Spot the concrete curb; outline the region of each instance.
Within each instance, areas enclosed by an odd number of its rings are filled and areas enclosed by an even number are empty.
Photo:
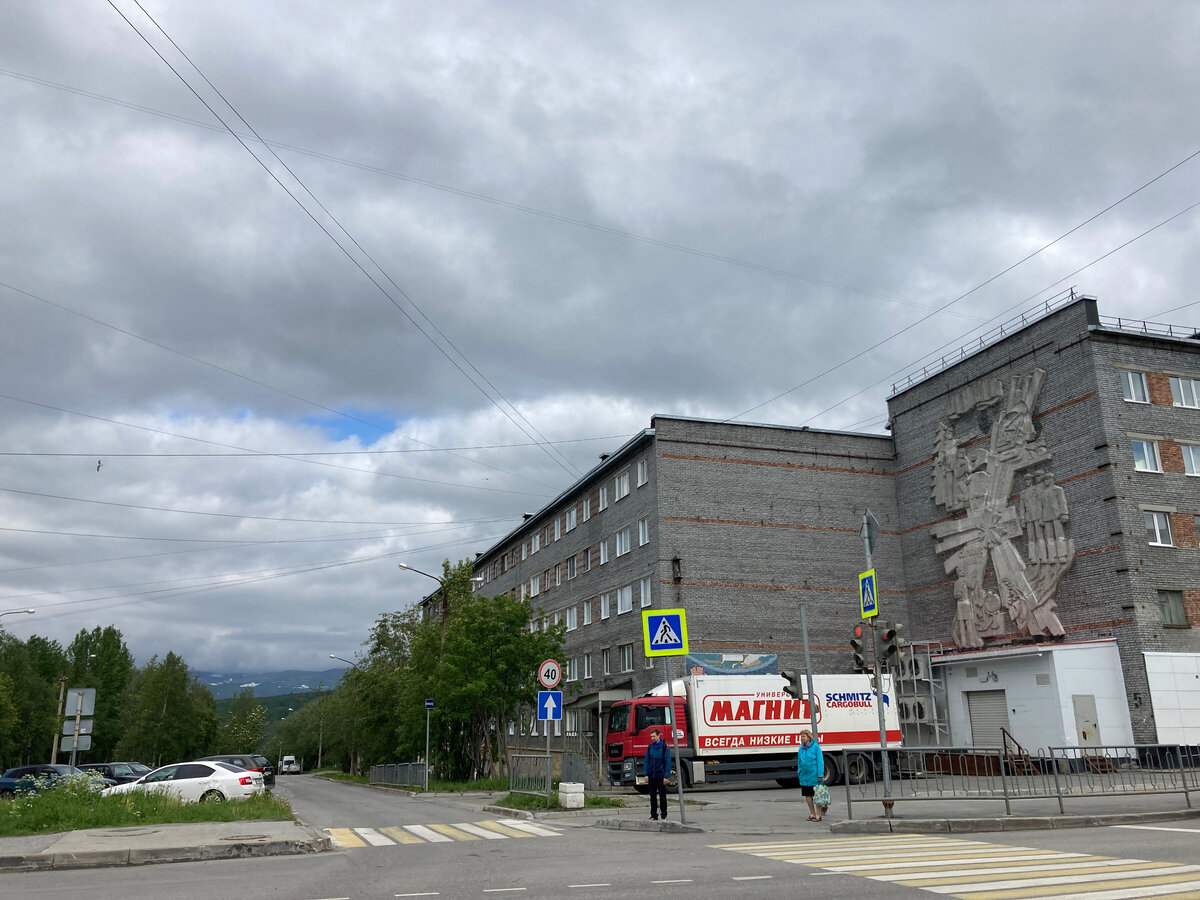
[[[687,833],[704,833],[705,829],[698,826],[683,824],[671,819],[665,820],[657,820],[626,818],[615,818],[611,819],[601,819],[595,822],[593,826],[614,830],[626,830],[648,832]]]
[[[1200,817],[1200,809],[1137,813],[1086,815],[1025,816],[953,819],[880,818],[865,820],[847,820],[830,825],[830,832],[837,834],[938,833],[967,833],[1045,830],[1151,823]]]

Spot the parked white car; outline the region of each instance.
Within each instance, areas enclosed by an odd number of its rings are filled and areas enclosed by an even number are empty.
[[[220,802],[246,799],[265,791],[262,773],[246,770],[230,764],[218,762],[194,761],[161,767],[132,782],[114,786],[103,791],[104,796],[149,790],[159,791],[187,802]]]

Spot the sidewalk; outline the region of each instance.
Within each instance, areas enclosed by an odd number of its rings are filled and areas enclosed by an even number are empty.
[[[897,832],[971,833],[1167,822],[1200,819],[1200,809],[1187,809],[1183,795],[1094,795],[1068,799],[1065,815],[1059,815],[1057,800],[1014,800],[1012,815],[1005,815],[1003,801],[983,799],[898,800],[891,818],[884,817],[880,802],[860,801],[853,806],[854,819],[848,818],[836,792],[824,822],[807,822],[807,808],[796,790],[702,790],[688,791],[682,823],[676,795],[670,797],[670,819],[649,821],[648,799],[632,793],[623,796],[629,807],[529,813],[504,809],[505,814],[547,821],[566,827],[588,827],[668,833],[705,833],[718,837],[785,836],[790,839],[817,838],[831,834],[863,834]],[[179,824],[88,830],[55,834],[0,838],[0,873],[90,868],[312,853],[333,849],[331,840],[318,830],[296,822],[244,821],[225,823]],[[486,805],[499,794],[455,795],[467,805],[493,813],[502,810]]]
[[[159,825],[101,829],[89,829],[66,833],[0,838],[0,872],[36,871],[108,867],[310,853],[331,849],[331,839],[311,828],[292,821],[255,821]]]

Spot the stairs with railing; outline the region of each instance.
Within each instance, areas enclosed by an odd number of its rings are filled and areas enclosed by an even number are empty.
[[[1038,775],[1042,774],[1037,763],[1028,752],[1020,745],[1006,728],[1001,727],[1003,757],[1008,770],[1015,775]]]

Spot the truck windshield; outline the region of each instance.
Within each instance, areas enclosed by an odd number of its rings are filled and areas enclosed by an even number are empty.
[[[623,733],[628,729],[630,706],[617,706],[610,710],[608,733]]]
[[[667,707],[663,706],[653,706],[651,707],[639,707],[637,713],[637,717],[636,721],[638,730],[643,730],[651,726],[660,726],[666,724],[666,713]]]

